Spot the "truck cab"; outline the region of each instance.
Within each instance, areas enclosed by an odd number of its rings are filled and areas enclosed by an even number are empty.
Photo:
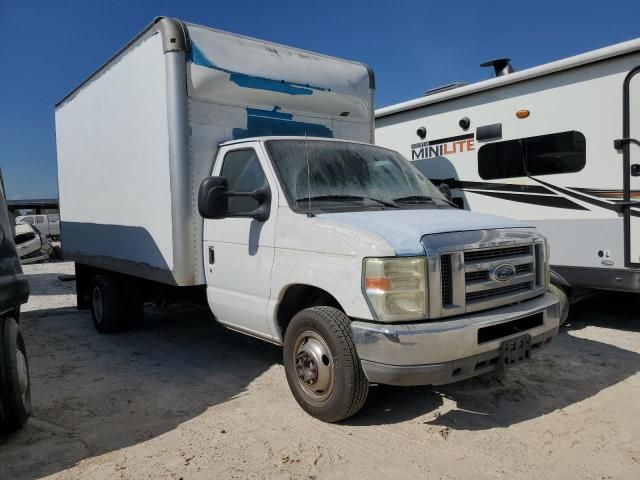
[[[284,366],[294,396],[307,411],[327,421],[337,420],[354,413],[365,399],[361,392],[369,382],[396,385],[444,384],[512,366],[548,344],[558,329],[559,317],[556,297],[547,292],[549,283],[546,239],[533,228],[521,222],[457,209],[411,164],[397,152],[364,143],[301,137],[262,137],[224,143],[219,148],[212,175],[201,183],[198,209],[204,218],[203,247],[206,254],[207,299],[218,321],[231,328],[284,346]]]

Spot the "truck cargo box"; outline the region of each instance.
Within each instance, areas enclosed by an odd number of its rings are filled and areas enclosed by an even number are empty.
[[[202,179],[210,175],[218,144],[228,140],[266,135],[293,135],[336,138],[372,142],[374,81],[371,71],[365,65],[160,17],[56,105],[55,114],[62,245],[66,259],[179,286],[203,284],[202,220],[197,211],[196,193]]]

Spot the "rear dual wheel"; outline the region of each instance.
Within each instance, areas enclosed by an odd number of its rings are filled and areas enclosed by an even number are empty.
[[[21,332],[15,320],[11,318],[0,318],[0,431],[11,432],[21,428],[26,422],[31,412],[31,387],[26,348]]]
[[[98,332],[107,334],[121,331],[127,329],[139,327],[143,320],[143,313],[144,305],[139,286],[134,281],[111,274],[104,274],[94,275],[92,284],[91,297],[91,308],[94,325]]]
[[[360,364],[351,333],[350,319],[341,311],[335,308],[321,306],[305,309],[293,317],[286,331],[283,354],[287,380],[294,397],[301,407],[311,415],[325,422],[336,422],[347,418],[359,411],[366,401],[369,385]]]

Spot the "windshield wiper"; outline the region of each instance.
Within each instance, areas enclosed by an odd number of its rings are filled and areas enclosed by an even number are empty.
[[[400,208],[394,203],[374,198],[363,196],[334,194],[336,195],[323,195],[308,197],[300,198],[295,201],[298,202],[318,201],[327,200],[367,200],[371,201],[376,202],[382,205],[393,208]]]
[[[425,195],[413,195],[409,196],[394,198],[393,202],[397,203],[414,204],[420,204],[431,203],[436,204],[436,200],[440,200],[445,202],[448,204],[457,208],[457,205],[450,201],[442,198],[433,197]]]

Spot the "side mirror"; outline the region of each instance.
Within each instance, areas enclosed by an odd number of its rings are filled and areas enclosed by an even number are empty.
[[[200,214],[203,218],[214,219],[220,219],[228,217],[228,184],[226,178],[215,176],[204,178],[200,186],[198,194],[198,209]]]
[[[204,218],[213,219],[219,219],[231,217],[253,218],[258,221],[263,222],[267,220],[270,216],[271,194],[270,190],[268,186],[249,192],[229,192],[227,180],[223,177],[212,176],[204,179],[201,183],[198,195],[198,207],[200,215]],[[228,199],[231,197],[250,197],[258,201],[259,206],[252,211],[239,213],[229,213],[229,204]]]
[[[443,194],[446,199],[450,202],[452,201],[452,197],[451,190],[448,184],[444,183],[441,183],[438,187],[440,192]]]

